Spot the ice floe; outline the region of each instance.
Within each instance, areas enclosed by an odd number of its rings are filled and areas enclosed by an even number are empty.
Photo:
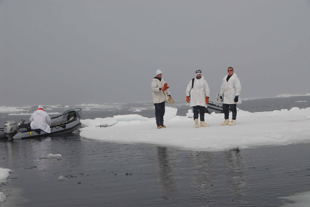
[[[81,129],[80,135],[85,138],[110,142],[149,144],[174,147],[190,150],[213,151],[220,151],[235,148],[249,148],[262,146],[279,145],[285,145],[305,142],[310,143],[310,108],[302,109],[295,107],[289,110],[285,109],[268,112],[251,112],[239,110],[237,118],[237,125],[233,126],[220,126],[224,119],[223,114],[214,113],[205,115],[205,121],[211,125],[205,128],[194,128],[194,119],[187,116],[177,116],[177,109],[166,106],[165,121],[166,129],[156,129],[155,118],[148,118],[137,115],[120,115],[113,117],[81,120],[87,127]],[[112,127],[95,127],[104,124]]]

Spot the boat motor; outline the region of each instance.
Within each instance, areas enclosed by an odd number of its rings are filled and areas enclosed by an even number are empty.
[[[4,131],[5,135],[9,138],[11,138],[16,134],[18,129],[17,125],[15,121],[5,121],[4,126]]]

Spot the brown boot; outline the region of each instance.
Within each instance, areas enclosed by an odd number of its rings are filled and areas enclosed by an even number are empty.
[[[223,126],[230,124],[229,123],[229,119],[224,119],[226,120],[222,123],[220,124]]]
[[[210,125],[208,124],[203,121],[200,122],[200,127],[208,127]]]
[[[199,128],[198,119],[193,120],[195,121],[195,128]]]
[[[232,120],[229,124],[229,126],[237,125],[236,124],[236,120]]]

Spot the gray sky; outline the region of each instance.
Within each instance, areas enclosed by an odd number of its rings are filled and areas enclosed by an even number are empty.
[[[310,93],[309,81],[310,73],[310,0],[304,0],[213,0],[62,0],[0,0],[0,105],[59,104],[106,103],[151,102],[151,82],[157,68],[161,69],[175,101],[185,101],[185,90],[196,69],[202,70],[211,90],[211,100],[214,100],[220,88],[222,78],[226,75],[228,66],[233,66],[241,81],[242,87],[242,97],[247,98],[275,96],[279,94],[301,94]]]

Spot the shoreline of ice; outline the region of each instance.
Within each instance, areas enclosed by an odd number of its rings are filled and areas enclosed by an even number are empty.
[[[279,198],[285,201],[287,202],[283,205],[280,206],[283,207],[308,207],[310,202],[310,191],[306,192],[304,192],[295,194],[290,196],[281,197]]]

